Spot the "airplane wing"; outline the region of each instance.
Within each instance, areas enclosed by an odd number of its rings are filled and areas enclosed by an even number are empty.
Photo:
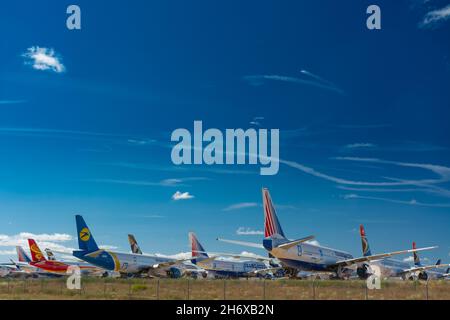
[[[210,255],[214,255],[216,258],[221,256],[225,256],[234,258],[239,259],[250,259],[262,261],[269,261],[273,260],[273,259],[266,257],[265,257],[258,255],[251,255],[235,254],[229,253],[213,252],[209,252],[193,250],[193,252],[206,253]],[[195,257],[192,257],[192,259],[195,259]]]
[[[173,260],[163,262],[152,265],[153,270],[154,269],[163,268],[178,264],[188,261],[189,261],[193,259],[193,257],[189,257],[189,258]]]
[[[281,269],[283,269],[283,267],[279,266],[281,267],[274,267],[262,269],[255,270],[250,273],[256,274],[265,273],[278,270]]]
[[[315,236],[312,235],[310,236],[295,240],[285,243],[282,244],[276,247],[279,248],[286,249],[286,250],[292,247],[297,245],[297,244],[305,242],[310,240],[314,238]]]
[[[450,264],[442,264],[440,265],[428,265],[424,266],[414,267],[407,269],[404,270],[403,273],[415,272],[419,271],[423,271],[431,269],[440,268],[449,267],[450,265]]]
[[[349,259],[337,261],[335,265],[342,265],[349,266],[357,263],[364,262],[369,262],[374,260],[378,260],[382,259],[396,255],[410,253],[420,251],[429,250],[437,248],[437,246],[432,246],[434,247],[428,247],[416,249],[412,249],[397,251],[387,253],[377,254],[369,256],[365,256],[356,258]]]
[[[225,242],[239,245],[251,247],[255,248],[264,249],[263,245],[261,244],[249,242],[235,240],[231,240],[218,238],[216,240],[223,242]]]

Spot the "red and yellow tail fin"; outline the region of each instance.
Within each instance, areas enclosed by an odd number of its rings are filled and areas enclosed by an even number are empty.
[[[29,246],[31,254],[32,261],[35,262],[44,261],[46,260],[39,247],[35,241],[34,239],[28,239]]]

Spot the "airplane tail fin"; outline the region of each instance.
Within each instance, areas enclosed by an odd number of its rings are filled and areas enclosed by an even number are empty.
[[[271,199],[269,191],[267,188],[263,188],[262,191],[263,204],[264,216],[264,235],[267,239],[268,237],[273,238],[280,238],[284,239],[286,238],[284,233],[279,222],[276,212]]]
[[[142,252],[133,234],[128,234],[128,238],[132,253],[138,254],[142,254]]]
[[[30,263],[32,261],[25,251],[21,246],[16,246],[16,249],[18,257],[18,261],[21,262]]]
[[[85,251],[91,252],[99,250],[99,249],[86,223],[81,215],[76,215],[76,220],[78,239],[79,249]]]
[[[436,265],[440,265],[442,261],[441,259],[438,259],[436,263]]]
[[[421,265],[420,258],[417,252],[415,252],[417,251],[413,252],[414,264],[415,266],[419,266]],[[418,248],[416,247],[416,243],[414,242],[413,242],[412,247],[414,249]]]
[[[38,245],[37,244],[34,239],[28,239],[29,246],[31,254],[31,257],[33,262],[46,261],[46,260]]]
[[[360,228],[360,235],[361,239],[363,256],[370,256],[372,255],[367,237],[366,236],[365,230],[363,225],[361,223]]]
[[[57,260],[56,259],[52,251],[48,248],[47,247],[44,251],[46,252],[48,260],[53,261]]]
[[[449,274],[450,272],[450,266],[448,269],[447,267],[446,274]]]
[[[208,258],[208,255],[196,236],[195,233],[191,232],[189,234],[189,239],[191,247],[192,253],[191,252],[193,259],[191,260],[194,264],[196,261],[200,261],[204,259]]]

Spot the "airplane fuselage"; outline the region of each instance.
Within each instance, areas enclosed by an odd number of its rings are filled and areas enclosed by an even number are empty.
[[[72,255],[94,265],[107,270],[123,273],[138,273],[157,267],[158,264],[173,261],[173,259],[149,255],[126,253],[108,251],[100,249],[96,252],[74,251]]]
[[[253,272],[259,270],[267,269],[268,267],[262,262],[254,260],[238,261],[226,260],[218,259],[214,259],[206,262],[198,261],[197,264],[200,267],[210,272],[225,276],[232,276],[236,277],[247,276]]]
[[[339,261],[353,258],[353,256],[346,252],[309,243],[301,243],[287,249],[278,247],[277,246],[283,242],[276,239],[263,239],[263,245],[270,254],[280,260],[281,263],[285,266],[299,270],[308,271],[334,271],[335,267],[334,268],[335,263]]]

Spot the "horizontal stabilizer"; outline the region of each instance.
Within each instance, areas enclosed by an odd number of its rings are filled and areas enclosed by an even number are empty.
[[[297,245],[297,244],[305,242],[310,240],[314,238],[314,236],[312,235],[307,237],[295,240],[286,243],[280,244],[282,245],[277,246],[277,248],[286,249],[286,250],[292,247]]]
[[[402,272],[407,273],[420,271],[424,271],[426,270],[440,268],[449,267],[450,265],[448,264],[442,264],[438,265],[431,265],[415,267],[408,269],[407,269]]]
[[[231,240],[218,238],[216,240],[223,242],[235,244],[245,246],[262,249],[264,249],[263,245],[261,244],[249,242],[235,240]]]
[[[230,257],[238,259],[249,259],[263,261],[269,261],[273,260],[273,259],[266,257],[265,257],[258,255],[254,255],[236,254],[230,253],[214,252],[210,252],[208,253],[216,258],[221,256]],[[202,251],[195,251],[195,250],[192,252],[204,252]]]

